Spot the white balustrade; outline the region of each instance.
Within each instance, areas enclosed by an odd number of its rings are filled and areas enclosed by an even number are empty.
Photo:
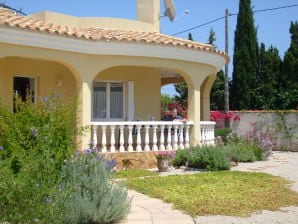
[[[134,121],[130,122],[91,122],[92,130],[92,142],[95,147],[96,144],[101,152],[117,152],[115,151],[124,152],[135,152],[165,150],[173,150],[189,148],[190,146],[190,133],[193,122],[183,122],[175,121],[171,122],[163,121]],[[215,122],[207,121],[200,122],[201,145],[215,145],[214,129],[215,127]]]
[[[204,145],[214,145],[215,143],[215,137],[214,132],[215,124],[217,123],[210,121],[202,121],[200,122],[201,136],[201,144]]]
[[[194,122],[166,121],[140,121],[124,122],[91,122],[92,130],[92,141],[98,148],[102,152],[134,152],[166,150],[174,150],[188,148],[189,146],[189,132]]]

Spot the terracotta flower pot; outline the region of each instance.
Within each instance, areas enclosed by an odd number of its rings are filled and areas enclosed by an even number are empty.
[[[158,171],[161,172],[167,172],[168,170],[169,163],[169,159],[165,158],[159,158],[157,159],[157,163]]]

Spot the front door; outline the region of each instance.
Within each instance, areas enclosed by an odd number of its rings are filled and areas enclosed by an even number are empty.
[[[36,78],[15,76],[13,80],[14,99],[16,98],[21,99],[21,101],[31,100],[33,102],[35,101],[34,97],[35,91],[35,79]]]

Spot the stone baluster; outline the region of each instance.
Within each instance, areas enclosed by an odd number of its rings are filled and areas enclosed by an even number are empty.
[[[178,148],[178,137],[177,133],[178,129],[178,125],[176,123],[174,126],[173,124],[174,132],[173,146],[173,150],[177,150]]]
[[[160,143],[159,150],[165,150],[164,139],[165,141],[164,136],[164,127],[166,126],[162,125],[160,127]]]
[[[132,135],[133,125],[128,125],[128,151],[131,152],[133,151],[133,144],[132,146],[133,142],[133,138]]]
[[[93,135],[91,143],[92,143],[93,147],[96,147],[98,142],[97,137],[97,127],[95,124],[93,127]]]
[[[157,140],[157,125],[153,125],[152,130],[153,128],[153,136],[152,145],[153,143],[152,147],[152,151],[158,151]]]
[[[179,149],[184,149],[184,138],[183,134],[184,136],[183,130],[183,126],[182,124],[179,128],[180,135],[179,136]]]
[[[106,143],[107,143],[106,128],[108,128],[104,125],[101,126],[102,132],[102,143],[101,141],[102,145],[102,152],[107,152],[107,148]]]
[[[115,152],[115,125],[112,125],[110,126],[111,132],[110,147],[110,152]]]
[[[141,152],[142,151],[141,140],[141,128],[142,126],[141,125],[137,125],[136,127],[137,133],[137,138],[136,142],[137,140],[136,144],[137,142],[136,151]]]
[[[166,149],[168,150],[172,150],[171,139],[172,141],[171,136],[171,131],[172,125],[167,125],[167,130],[168,128],[167,133],[167,144]]]
[[[124,125],[120,125],[119,128],[120,129],[119,144],[120,144],[119,149],[120,152],[124,152],[125,151],[124,142],[124,127],[125,127]]]
[[[150,151],[149,140],[149,131],[150,125],[145,125],[145,142],[144,151]]]
[[[191,125],[187,124],[185,126],[185,148],[189,148],[190,147],[189,140],[189,132],[190,126]]]

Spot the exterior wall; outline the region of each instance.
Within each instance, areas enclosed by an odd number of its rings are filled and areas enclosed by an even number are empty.
[[[35,78],[36,80],[36,96],[45,96],[49,95],[52,91],[61,93],[66,98],[73,96],[76,92],[76,82],[71,72],[64,66],[58,63],[49,61],[32,59],[21,58],[17,57],[8,57],[0,60],[0,72],[1,70],[0,78],[0,86],[2,91],[0,91],[0,95],[2,99],[5,99],[9,102],[13,103],[13,77],[17,76]]]
[[[36,73],[44,74],[45,82],[40,83],[39,89],[55,87],[55,83],[57,79],[57,73],[62,67],[68,71],[67,77],[71,77],[73,84],[66,86],[67,81],[63,81],[63,89],[71,89],[74,93],[78,93],[80,101],[79,104],[79,126],[85,126],[90,125],[92,104],[91,98],[92,90],[92,83],[95,77],[103,75],[101,79],[106,79],[110,80],[112,75],[116,79],[130,79],[135,81],[135,117],[144,120],[148,120],[148,117],[154,116],[158,121],[160,110],[160,101],[161,71],[167,70],[175,74],[181,75],[189,86],[189,116],[189,120],[194,122],[190,139],[191,145],[198,145],[200,142],[200,88],[205,79],[211,74],[216,74],[217,70],[215,66],[179,59],[163,58],[157,52],[165,52],[161,49],[153,47],[153,52],[156,52],[156,56],[139,56],[117,55],[109,55],[89,54],[79,53],[68,50],[60,50],[48,49],[44,47],[34,47],[10,44],[0,44],[0,63],[5,64],[5,69],[16,66],[11,62],[8,67],[5,58],[12,56],[20,58],[28,58],[27,62],[23,61],[23,65],[19,69],[23,66],[26,68],[26,64],[31,63],[31,67],[27,72],[31,73],[31,69]],[[91,134],[83,137],[81,141],[84,147],[89,143]],[[6,89],[0,89],[2,95],[6,95]],[[16,71],[25,73],[24,69],[20,71]],[[133,47],[127,44],[127,48]],[[110,47],[108,42],[106,47]],[[145,47],[144,54],[147,52]],[[37,59],[36,63],[32,62]],[[78,43],[83,44],[79,40]],[[123,51],[119,50],[120,54]]]
[[[46,11],[35,14],[29,15],[29,17],[41,20],[47,23],[59,24],[61,25],[79,28],[88,28],[92,27],[97,28],[103,28],[124,30],[131,31],[157,32],[160,32],[159,21],[160,4],[160,0],[149,0],[151,1],[137,0],[137,19],[139,20],[135,20],[112,18],[86,17],[77,17]]]
[[[115,80],[130,81],[134,81],[134,90],[135,100],[134,98],[135,106],[135,118],[142,120],[147,120],[153,116],[156,120],[160,120],[160,81],[160,72],[153,68],[142,67],[124,66],[118,66],[120,67],[111,68],[104,71],[99,74],[94,80]]]
[[[275,111],[277,112],[233,112],[241,117],[239,121],[231,121],[230,126],[236,133],[241,134],[253,130],[253,128],[260,131],[264,135],[271,137],[276,144],[273,150],[281,150],[298,151],[298,111],[288,112],[281,112]]]

